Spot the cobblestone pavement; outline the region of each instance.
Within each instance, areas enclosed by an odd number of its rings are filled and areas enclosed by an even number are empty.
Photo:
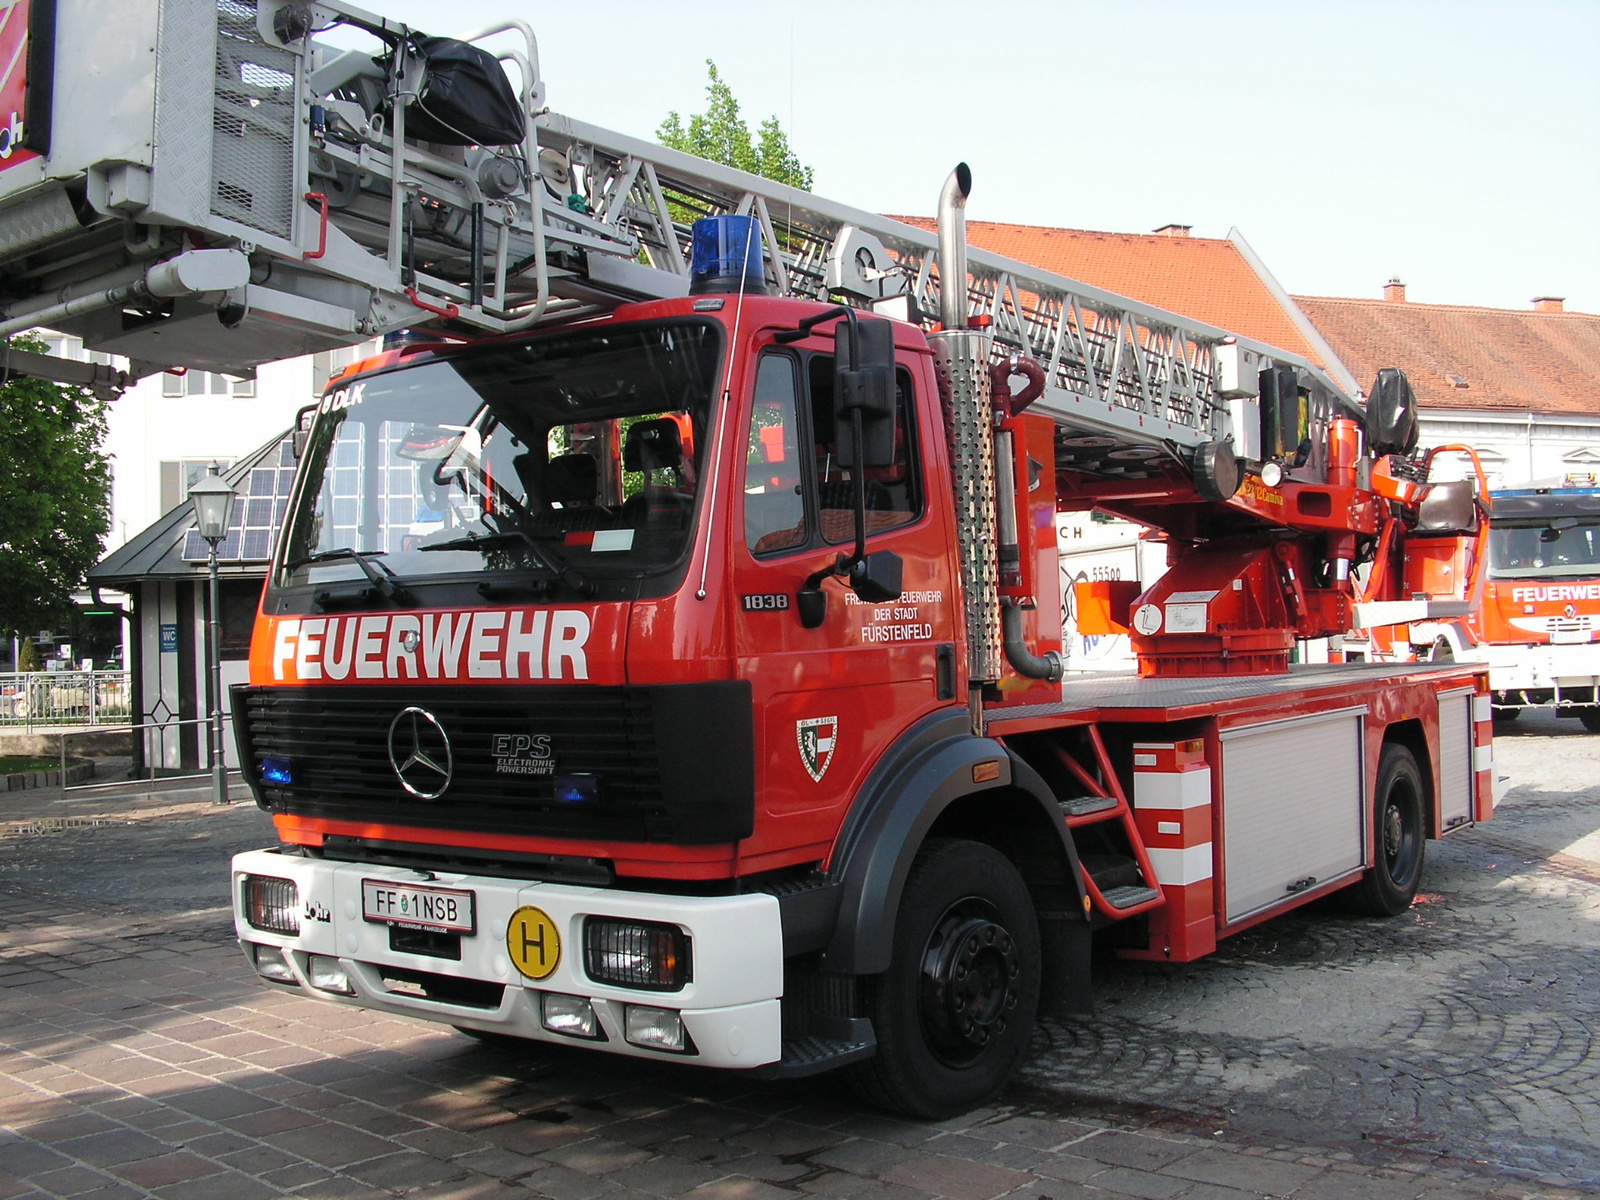
[[[714,1200],[986,1198],[1144,1200],[1392,1200],[1600,1196],[1600,1047],[1595,1047],[1600,910],[1600,744],[1568,723],[1532,718],[1498,741],[1500,764],[1518,782],[1494,823],[1430,845],[1423,904],[1386,923],[1317,911],[1282,919],[1230,941],[1210,961],[1179,967],[1100,962],[1095,1021],[1045,1021],[1022,1079],[995,1106],[940,1125],[902,1122],[860,1109],[833,1080],[779,1084],[563,1050],[484,1045],[447,1030],[304,1000],[260,984],[236,950],[220,881],[233,851],[271,840],[266,819],[245,805],[217,811],[198,795],[122,804],[76,800],[22,813],[0,806],[0,848],[0,1197],[201,1198],[412,1196],[425,1200],[699,1197]]]

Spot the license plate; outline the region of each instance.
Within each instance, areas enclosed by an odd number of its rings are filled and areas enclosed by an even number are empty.
[[[368,921],[413,928],[470,934],[475,932],[475,900],[473,892],[465,890],[415,886],[388,881],[363,879],[363,917]]]

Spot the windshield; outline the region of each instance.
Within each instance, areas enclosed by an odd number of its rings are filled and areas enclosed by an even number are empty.
[[[350,579],[391,590],[403,581],[488,572],[529,572],[570,583],[660,573],[678,562],[688,547],[718,361],[719,327],[697,321],[580,330],[508,343],[354,381],[325,396],[305,454],[303,485],[289,523],[279,587]]]
[[[1489,573],[1491,578],[1600,576],[1600,518],[1578,518],[1566,517],[1555,521],[1509,524],[1492,523],[1489,534]]]

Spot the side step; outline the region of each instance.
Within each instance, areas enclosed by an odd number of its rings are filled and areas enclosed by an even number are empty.
[[[1119,886],[1104,890],[1101,895],[1106,904],[1119,911],[1136,907],[1162,897],[1162,893],[1156,888],[1133,886]]]
[[[808,1036],[782,1043],[782,1056],[779,1062],[756,1068],[754,1074],[762,1078],[798,1078],[812,1075],[872,1056],[877,1050],[876,1040],[859,1041],[813,1036]]]
[[[1114,796],[1095,796],[1091,795],[1059,801],[1060,809],[1067,818],[1077,818],[1113,810],[1118,807],[1119,802]]]

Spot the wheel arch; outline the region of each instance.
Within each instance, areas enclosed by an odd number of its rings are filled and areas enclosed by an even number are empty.
[[[889,967],[895,922],[907,876],[921,846],[931,836],[966,838],[992,846],[1013,862],[1044,918],[1064,911],[1088,931],[1082,908],[1083,884],[1077,857],[1054,795],[1038,773],[996,740],[972,735],[965,710],[951,710],[924,721],[893,747],[869,778],[841,830],[829,872],[841,885],[837,922],[822,959],[826,971],[850,974],[878,974]],[[999,767],[992,780],[975,782],[974,768],[991,764]]]
[[[1420,719],[1411,718],[1391,723],[1384,731],[1382,745],[1397,744],[1409,751],[1416,762],[1424,791],[1425,837],[1435,838],[1439,837],[1436,805],[1436,764],[1430,751],[1426,732]]]

